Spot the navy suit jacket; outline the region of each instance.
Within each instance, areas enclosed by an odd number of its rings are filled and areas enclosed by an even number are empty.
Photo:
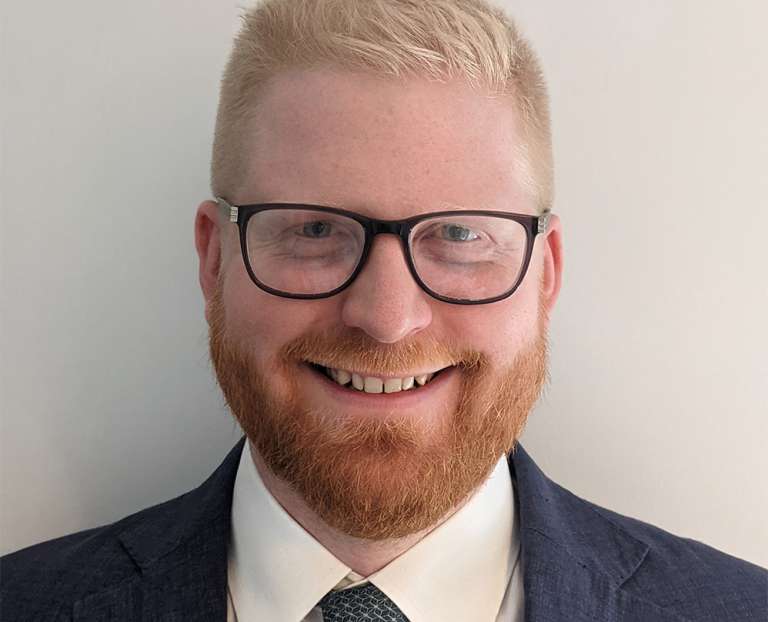
[[[678,537],[648,524],[601,508],[578,497],[547,478],[519,444],[508,462],[515,485],[520,531],[526,622],[572,622],[619,621],[623,622],[744,621],[768,621],[768,573],[765,569],[723,553],[697,541]],[[0,621],[5,622],[41,620],[226,622],[227,551],[233,485],[243,444],[242,439],[208,480],[194,491],[111,524],[35,545],[0,558]]]

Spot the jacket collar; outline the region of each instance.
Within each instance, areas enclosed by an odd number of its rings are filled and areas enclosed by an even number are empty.
[[[624,584],[633,576],[645,559],[650,547],[627,532],[598,507],[579,498],[549,479],[537,466],[521,445],[517,444],[508,459],[520,514],[520,533],[525,601],[525,622],[638,621],[681,622],[685,619],[623,589]]]
[[[572,494],[547,478],[519,443],[509,457],[510,470],[515,486],[519,516],[526,622],[637,621],[682,622],[685,620],[621,588],[639,568],[650,547],[632,536],[599,509]],[[217,470],[198,488],[158,507],[152,520],[134,522],[120,534],[120,540],[142,572],[141,584],[122,586],[120,597],[133,607],[154,613],[154,619],[226,620],[227,559],[233,486],[244,439],[240,439]],[[100,605],[97,595],[91,603],[82,603],[80,611],[86,615]]]
[[[142,574],[138,579],[89,597],[75,605],[74,620],[151,619],[160,622],[176,620],[208,622],[226,620],[227,560],[233,487],[243,445],[244,437],[229,453],[223,462],[203,484],[182,496],[150,509],[151,518],[131,521],[118,537]]]
[[[173,499],[151,509],[154,513],[152,520],[136,521],[120,534],[120,540],[141,570],[147,570],[185,544],[194,541],[196,537],[218,534],[228,539],[229,535],[233,488],[245,437],[242,437],[230,451],[219,467],[198,487],[180,497]],[[205,553],[211,553],[210,548],[206,547]]]

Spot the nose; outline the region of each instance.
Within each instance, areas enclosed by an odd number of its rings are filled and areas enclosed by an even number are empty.
[[[363,330],[372,338],[384,343],[393,343],[419,332],[431,323],[431,306],[427,295],[414,280],[407,266],[400,241],[395,235],[381,234],[374,239],[366,264],[355,280],[343,294],[342,319],[345,325]]]

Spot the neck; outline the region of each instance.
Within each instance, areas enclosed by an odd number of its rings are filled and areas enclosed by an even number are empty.
[[[285,511],[334,556],[358,574],[367,577],[385,566],[414,545],[451,516],[459,507],[455,508],[435,524],[422,531],[401,538],[378,541],[357,538],[339,531],[328,525],[307,505],[302,497],[283,480],[279,478],[269,469],[253,446],[249,444],[250,453],[255,466],[265,486]]]

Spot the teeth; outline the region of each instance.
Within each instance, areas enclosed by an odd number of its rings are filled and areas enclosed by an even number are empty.
[[[385,381],[383,385],[384,391],[386,393],[391,393],[401,391],[402,389],[403,380],[399,378],[390,378]]]
[[[381,379],[373,377],[366,377],[364,381],[364,391],[367,393],[381,393],[383,389],[383,382]]]
[[[344,385],[348,384],[352,380],[352,375],[348,371],[342,370],[331,370],[336,373],[335,379],[339,384]]]
[[[358,391],[369,393],[393,393],[410,390],[416,387],[424,386],[427,383],[434,377],[434,373],[417,376],[410,376],[402,378],[391,378],[383,379],[375,377],[365,376],[344,370],[331,368],[326,368],[326,374],[340,385],[345,386],[349,385]]]

